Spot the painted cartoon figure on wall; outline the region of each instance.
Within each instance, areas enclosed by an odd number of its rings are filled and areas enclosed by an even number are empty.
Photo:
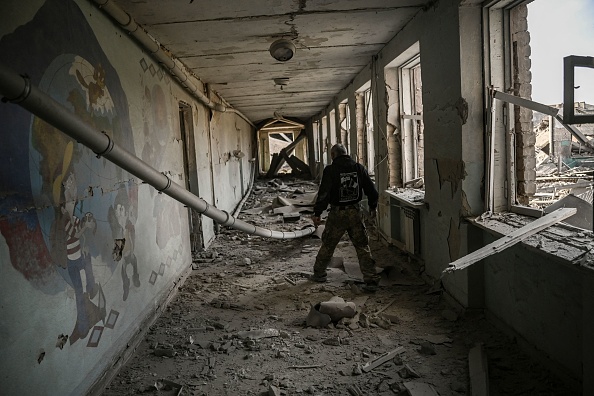
[[[73,330],[69,338],[71,344],[86,337],[93,324],[105,319],[106,312],[105,307],[99,308],[92,300],[100,293],[101,285],[95,281],[87,239],[91,233],[96,232],[97,224],[91,212],[86,212],[80,218],[77,213],[78,195],[78,189],[75,175],[71,168],[71,164],[73,153],[73,142],[71,141],[66,144],[61,171],[53,182],[53,200],[59,210],[56,210],[56,219],[52,227],[52,238],[53,242],[52,251],[56,263],[67,271],[70,278],[70,285],[74,288],[77,313],[77,319]],[[85,274],[85,288],[82,281],[81,272]]]
[[[31,181],[35,200],[40,207],[47,207],[38,214],[41,229],[56,270],[73,290],[76,304],[76,322],[69,338],[70,344],[87,337],[92,328],[105,320],[109,295],[104,295],[104,290],[113,290],[109,284],[110,274],[116,271],[120,260],[122,261],[121,276],[124,292],[123,301],[127,299],[131,283],[138,288],[141,284],[134,250],[134,227],[138,197],[136,188],[119,183],[114,192],[110,181],[125,178],[123,172],[108,161],[97,159],[94,153],[41,120],[34,118],[31,131],[32,163]],[[105,73],[100,63],[95,65],[77,56],[59,56],[45,72],[50,80],[42,80],[41,86],[49,92],[68,92],[63,97],[74,113],[100,129],[112,131],[119,144],[129,147],[129,135],[124,135],[119,129],[119,115],[110,91],[104,81]],[[107,239],[121,242],[120,256],[115,259]],[[93,186],[99,187],[104,194],[94,195]],[[128,267],[132,267],[132,274],[127,274]],[[52,204],[46,205],[49,196]],[[116,197],[109,201],[109,196]]]
[[[132,272],[132,285],[137,288],[141,285],[137,259],[134,253],[136,213],[135,208],[131,203],[129,194],[134,195],[137,193],[137,187],[132,187],[128,192],[125,185],[121,185],[116,195],[115,201],[108,211],[108,219],[114,239],[114,248],[112,254],[113,261],[121,262],[121,273],[123,289],[123,301],[127,300],[130,290],[131,281],[128,272],[128,267],[131,266]]]
[[[0,189],[4,197],[0,206],[0,233],[8,250],[6,263],[15,271],[5,271],[0,278],[7,282],[27,282],[28,299],[41,300],[47,296],[58,297],[64,303],[50,311],[26,319],[36,328],[51,315],[58,317],[59,331],[69,335],[70,346],[96,348],[104,329],[117,329],[122,320],[130,320],[127,316],[133,288],[145,286],[143,274],[135,254],[135,224],[138,212],[138,194],[134,178],[126,172],[32,114],[11,106],[0,106],[0,138],[0,158],[5,159],[5,165],[0,172]],[[33,84],[93,128],[105,132],[123,149],[135,154],[134,136],[129,115],[130,104],[119,75],[102,48],[77,1],[44,0],[33,18],[0,38],[0,56],[16,70],[27,72]],[[113,249],[116,238],[122,241],[120,260],[114,259]],[[22,52],[22,42],[29,43],[27,53],[37,55],[33,58]],[[106,312],[116,313],[111,322],[106,317]],[[53,339],[54,334],[44,334]]]
[[[87,104],[95,110],[101,110],[102,107],[105,107],[106,103],[109,99],[109,96],[105,95],[105,71],[100,63],[97,66],[93,68],[93,74],[92,78],[86,78],[82,75],[80,70],[76,69],[76,75],[77,79],[81,85],[87,92]]]

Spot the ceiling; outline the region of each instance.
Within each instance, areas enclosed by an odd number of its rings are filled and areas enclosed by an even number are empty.
[[[128,13],[168,50],[229,103],[254,122],[273,117],[275,112],[283,116],[305,120],[323,110],[337,93],[349,83],[418,11],[433,0],[228,0],[116,0],[117,4]],[[297,48],[293,58],[285,62],[278,61],[269,54],[269,47],[275,41],[283,38],[291,40]],[[289,77],[288,83],[281,89],[272,79]]]

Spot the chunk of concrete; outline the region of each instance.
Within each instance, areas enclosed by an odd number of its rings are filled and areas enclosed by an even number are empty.
[[[265,329],[245,331],[241,331],[235,334],[238,337],[244,339],[259,339],[263,338],[276,337],[280,336],[279,330],[270,328],[271,329]]]
[[[332,322],[332,320],[330,316],[326,314],[319,312],[320,304],[313,305],[312,304],[308,315],[306,319],[306,324],[308,327],[323,328]]]
[[[339,297],[335,296],[331,300],[324,302],[320,303],[320,307],[319,309],[320,313],[329,315],[333,322],[337,322],[343,318],[351,318],[355,316],[356,312],[356,305],[352,302],[345,302],[345,300]]]
[[[268,392],[268,396],[281,396],[281,392],[280,389],[275,386],[271,385],[270,384]]]

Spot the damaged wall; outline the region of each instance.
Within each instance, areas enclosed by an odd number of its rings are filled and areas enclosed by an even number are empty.
[[[3,394],[85,394],[92,385],[117,359],[171,292],[190,265],[188,210],[180,204],[102,158],[16,105],[0,104],[1,156],[5,161],[0,172],[0,261],[2,268],[0,287],[2,329],[0,374]],[[26,3],[11,1],[0,23],[0,61],[19,73],[27,73],[35,85],[97,129],[106,131],[119,145],[170,177],[176,183],[185,185],[182,136],[180,131],[179,102],[183,101],[191,106],[196,148],[199,188],[207,202],[222,196],[222,208],[229,210],[241,199],[240,193],[229,194],[229,185],[247,186],[250,164],[243,162],[243,177],[237,161],[216,164],[216,180],[213,185],[210,136],[217,136],[217,153],[241,148],[251,156],[252,129],[238,116],[231,114],[218,115],[214,124],[209,124],[209,113],[186,92],[155,62],[89,1],[48,0]],[[211,221],[203,221],[203,239],[208,243],[214,234]]]
[[[212,142],[214,188],[214,203],[219,209],[232,212],[236,205],[240,201],[247,190],[251,173],[251,164],[249,160],[252,156],[252,136],[243,136],[242,132],[250,129],[250,125],[242,118],[231,116],[229,114],[214,112],[210,124],[210,130]],[[237,158],[233,152],[240,149],[246,154],[243,158]]]
[[[516,200],[523,205],[528,205],[530,197],[536,193],[536,156],[535,151],[536,135],[532,126],[532,110],[514,105],[514,125],[516,141],[515,151],[517,155],[515,159],[517,184],[516,189]],[[527,99],[531,99],[532,88],[531,84],[530,35],[528,31],[527,11],[527,5],[524,4],[513,8],[510,12],[510,20],[513,72],[513,85],[514,95]]]
[[[544,253],[536,253],[521,245],[517,245],[485,260],[484,268],[485,276],[485,305],[492,314],[516,332],[522,340],[528,340],[534,349],[548,357],[552,357],[562,368],[559,374],[568,376],[577,381],[582,377],[582,361],[591,355],[592,349],[583,348],[584,336],[582,325],[591,324],[592,320],[585,310],[588,294],[584,295],[581,285],[593,280],[577,270],[564,265],[562,261]],[[490,235],[485,235],[485,242],[490,243],[495,239]]]
[[[399,177],[389,173],[386,158],[390,153],[392,161],[403,156],[393,151],[402,145],[389,141],[397,130],[392,124],[394,108],[387,107],[395,101],[387,96],[394,94],[395,76],[384,77],[384,68],[397,57],[419,42],[422,62],[422,99],[424,111],[424,164],[426,213],[422,217],[422,227],[421,256],[425,261],[427,273],[437,279],[450,260],[465,254],[466,238],[459,225],[462,217],[482,213],[481,184],[483,176],[482,141],[483,104],[482,99],[482,62],[479,38],[461,38],[481,31],[481,10],[478,6],[472,8],[473,14],[463,17],[473,25],[461,27],[460,20],[462,11],[457,0],[441,1],[419,14],[382,49],[378,55],[334,100],[338,102],[348,99],[350,104],[357,89],[371,79],[373,89],[374,113],[373,117],[378,167],[376,171],[376,184],[380,193],[388,188],[391,180],[398,183]],[[362,144],[366,141],[359,133],[358,146],[359,157],[363,156]],[[467,285],[464,280],[459,298],[466,299]],[[467,83],[462,82],[461,74],[463,67],[465,72],[471,73]],[[448,239],[451,233],[450,241],[460,240],[464,242],[450,246]],[[391,225],[381,223],[380,228],[388,231]],[[390,216],[381,216],[381,222],[389,221]],[[388,115],[392,121],[388,126]],[[353,146],[351,153],[357,152]],[[393,168],[399,171],[402,166]]]
[[[348,98],[353,122],[356,114],[352,99],[356,89],[373,78],[372,87],[382,87],[373,93],[375,114],[376,152],[396,160],[398,153],[392,152],[398,143],[389,141],[397,130],[393,125],[399,114],[394,115],[393,100],[395,77],[387,75],[385,88],[381,69],[419,41],[422,69],[425,146],[425,208],[421,209],[421,254],[427,274],[439,280],[442,270],[451,262],[491,242],[492,236],[465,222],[464,218],[477,216],[484,212],[485,177],[483,35],[483,9],[479,1],[442,0],[420,13],[387,44],[378,55],[335,99],[337,103]],[[583,336],[594,327],[591,295],[592,276],[582,276],[569,262],[552,259],[538,250],[528,250],[520,244],[444,278],[443,283],[447,294],[464,307],[485,309],[495,322],[507,327],[516,336],[569,373],[572,378],[583,381],[585,394],[591,393],[594,382],[590,377],[594,363],[592,338]],[[516,111],[515,127],[517,132],[518,165],[518,194],[528,196],[533,175],[530,167],[534,144],[529,126],[529,114]],[[516,65],[524,70],[516,74],[516,93],[529,98],[529,47],[516,51]],[[401,229],[389,211],[390,200],[382,193],[380,209],[380,229],[387,234],[393,229]],[[522,20],[516,22],[513,39],[526,45],[529,36],[525,29],[523,8],[518,8],[514,15]],[[488,27],[495,30],[488,45],[498,46],[502,23],[500,15],[492,10]],[[504,181],[508,172],[508,159],[502,150],[496,153],[496,181]],[[382,191],[399,180],[381,166],[376,178],[378,190]],[[503,183],[498,183],[495,192],[495,209],[506,210],[508,202]],[[502,54],[492,49],[491,53],[501,64],[492,62],[491,67],[503,72]],[[497,150],[505,145],[505,135],[498,130]],[[502,125],[503,121],[498,112],[495,121]],[[359,138],[359,153],[365,139]],[[353,146],[350,153],[357,153],[357,147]],[[388,142],[381,137],[388,132]]]

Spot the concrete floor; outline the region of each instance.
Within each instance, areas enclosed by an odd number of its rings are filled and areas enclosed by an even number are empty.
[[[370,227],[370,244],[377,263],[384,271],[383,287],[374,294],[364,294],[353,283],[357,276],[356,253],[346,236],[339,245],[334,256],[343,258],[344,268],[331,268],[328,283],[320,284],[306,280],[321,241],[315,237],[280,241],[248,236],[233,230],[223,230],[209,250],[196,257],[193,270],[164,314],[153,324],[134,355],[105,391],[104,395],[144,394],[175,395],[194,395],[292,395],[301,394],[324,395],[406,395],[411,382],[428,384],[441,396],[469,394],[468,351],[478,343],[483,343],[488,358],[490,395],[575,395],[553,374],[521,352],[516,342],[500,332],[479,313],[459,312],[446,303],[441,290],[426,284],[419,275],[423,268],[400,251],[377,240],[374,228]],[[318,329],[305,326],[305,321],[312,305],[331,299],[334,295],[356,303],[359,310],[373,319],[375,312],[392,323],[372,320],[368,328],[362,320],[349,328],[341,323]],[[404,351],[393,359],[366,373],[359,370],[365,363],[401,346]],[[266,330],[257,334],[264,338],[248,339],[243,331]],[[289,229],[301,225],[276,225]],[[419,378],[411,377],[410,368]]]

